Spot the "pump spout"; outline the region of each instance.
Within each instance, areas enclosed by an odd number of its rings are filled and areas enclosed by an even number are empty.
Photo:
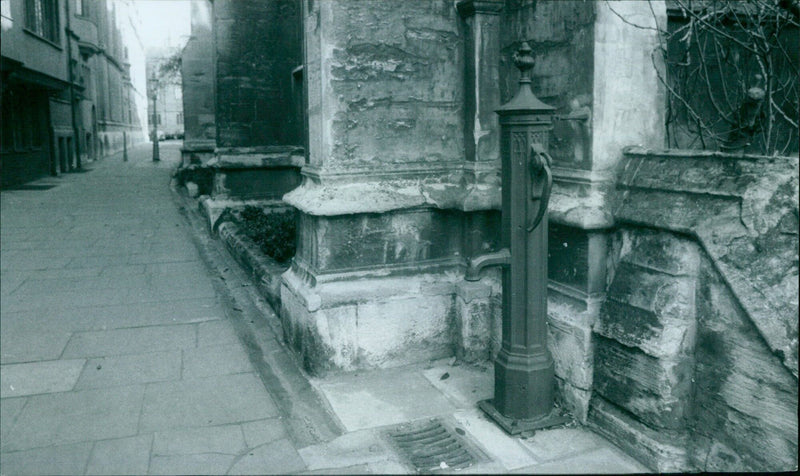
[[[487,266],[507,266],[510,264],[511,256],[508,248],[504,248],[500,250],[468,259],[468,264],[465,276],[465,280],[470,281],[478,281],[480,278],[480,271]]]

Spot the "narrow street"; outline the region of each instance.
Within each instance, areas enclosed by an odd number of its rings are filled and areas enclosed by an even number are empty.
[[[284,473],[301,471],[306,467],[292,444],[275,403],[257,375],[222,308],[210,274],[191,239],[190,230],[170,195],[170,177],[180,157],[179,142],[161,144],[161,162],[153,163],[149,144],[132,149],[128,163],[118,154],[88,165],[86,172],[41,179],[19,190],[2,191],[2,231],[1,240],[2,286],[0,314],[2,318],[2,474],[209,474]]]

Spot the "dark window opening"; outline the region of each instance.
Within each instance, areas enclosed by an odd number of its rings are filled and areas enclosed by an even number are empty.
[[[26,10],[25,23],[26,28],[31,32],[51,42],[56,43],[60,42],[59,28],[58,5],[57,0],[26,0],[25,6]]]

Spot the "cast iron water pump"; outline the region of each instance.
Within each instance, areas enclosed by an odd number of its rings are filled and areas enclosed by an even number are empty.
[[[554,108],[541,102],[531,91],[531,73],[534,63],[530,46],[523,42],[513,61],[521,73],[518,92],[515,97],[498,109],[501,129],[502,191],[502,217],[501,250],[469,260],[465,280],[478,280],[481,268],[494,265],[502,265],[502,345],[495,362],[495,399],[480,402],[479,406],[505,430],[511,434],[565,423],[568,419],[554,410],[555,379],[553,359],[547,347],[547,261],[548,229],[547,210],[552,184],[551,159],[547,152],[548,134],[551,129]]]

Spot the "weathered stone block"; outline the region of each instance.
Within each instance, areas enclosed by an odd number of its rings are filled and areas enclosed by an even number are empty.
[[[285,336],[291,347],[301,356],[305,366],[309,372],[318,375],[331,371],[353,370],[359,368],[385,368],[421,362],[453,355],[452,327],[456,310],[453,303],[454,285],[452,278],[445,275],[416,277],[361,278],[317,283],[313,286],[299,277],[294,268],[283,274],[281,292],[281,315]]]
[[[273,198],[278,199],[301,183],[298,167],[275,167],[273,168],[248,168],[224,169],[217,172],[218,179],[215,181],[213,194],[217,196],[241,199]]]
[[[461,217],[456,213],[426,209],[419,209],[380,214],[357,214],[328,217],[311,216],[303,214],[300,219],[300,241],[297,255],[310,267],[321,272],[329,272],[376,267],[405,266],[459,260],[461,245]]]
[[[594,396],[591,400],[588,421],[593,428],[629,454],[651,469],[660,473],[685,472],[692,470],[687,453],[688,437],[685,432],[660,429],[656,431],[637,421],[601,397]]]
[[[588,234],[582,230],[557,224],[550,224],[548,238],[548,279],[582,290],[587,290],[589,266],[588,260],[589,254],[589,241]]]
[[[453,325],[454,345],[456,356],[461,360],[468,362],[477,362],[490,360],[493,355],[493,349],[500,341],[499,329],[502,319],[502,309],[499,304],[501,292],[500,269],[487,270],[487,274],[480,282],[472,282],[464,281],[456,283],[454,301],[455,308]]]
[[[626,347],[612,340],[597,336],[595,343],[594,390],[598,394],[633,414],[648,425],[656,428],[679,429],[686,427],[690,412],[693,371],[693,360],[686,358],[667,360],[654,358],[633,347]]]
[[[244,1],[221,0],[214,3],[215,60],[217,85],[216,108],[219,146],[296,145],[302,142],[299,114],[299,109],[292,91],[291,71],[302,62],[302,48],[300,42],[300,3],[292,0]],[[264,120],[263,109],[268,102],[271,112],[269,119]]]
[[[574,386],[560,378],[556,376],[557,391],[556,396],[557,401],[571,412],[573,417],[582,424],[587,424],[590,402],[592,391]]]
[[[624,261],[633,265],[676,276],[696,276],[700,260],[698,245],[694,241],[679,237],[672,233],[642,228],[634,230],[623,230],[622,238],[623,243],[621,252],[624,256]]]
[[[360,364],[370,367],[390,367],[440,358],[447,357],[453,354],[450,331],[451,317],[454,312],[451,295],[443,296],[425,296],[403,297],[382,301],[373,301],[357,305],[357,337]]]
[[[592,386],[594,359],[591,334],[591,328],[587,326],[579,326],[567,321],[560,320],[556,315],[550,313],[548,321],[548,347],[553,357],[556,376],[575,387],[584,390],[590,390]]]
[[[798,428],[797,405],[797,380],[770,349],[709,260],[705,258],[700,265],[701,283],[698,293],[698,321],[696,385],[695,398],[696,404],[694,429],[705,453],[715,455],[706,467],[705,456],[699,449],[696,455],[698,467],[704,469],[779,471],[794,468],[797,464],[797,434]],[[738,458],[729,458],[728,454],[736,454]]]
[[[368,0],[359,2],[331,1],[310,3],[306,19],[306,30],[309,34],[306,43],[308,78],[309,155],[311,164],[323,163],[329,169],[380,168],[387,164],[460,162],[464,158],[463,119],[460,113],[463,86],[460,80],[463,70],[460,51],[462,41],[458,15],[452,3],[429,0],[407,4]]]
[[[606,301],[602,305],[595,332],[629,346],[634,346],[655,357],[668,358],[691,353],[694,345],[695,315],[695,289],[699,252],[697,246],[669,233],[637,230],[633,231],[623,231],[620,261],[616,265],[613,281],[609,287]]]

